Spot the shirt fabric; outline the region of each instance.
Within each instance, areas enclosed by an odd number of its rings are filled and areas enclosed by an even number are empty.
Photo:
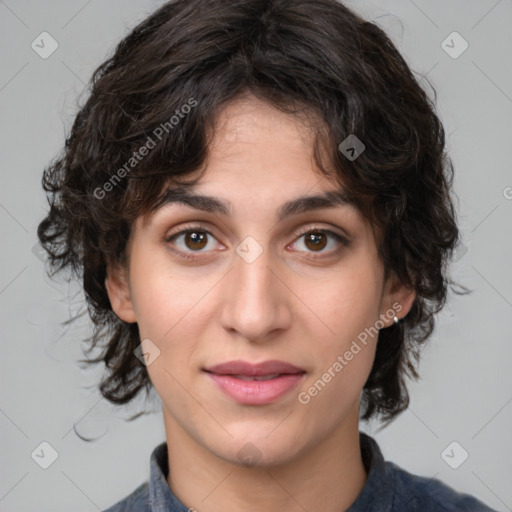
[[[356,500],[345,512],[496,512],[472,496],[458,492],[438,480],[414,475],[402,469],[394,463],[384,460],[382,453],[376,441],[365,433],[359,432],[363,462],[367,472],[367,479],[363,488]],[[153,450],[150,460],[150,480],[141,485],[125,498],[103,512],[187,512],[196,510],[191,506],[189,510],[173,493],[167,483],[168,468],[168,455],[166,441]]]

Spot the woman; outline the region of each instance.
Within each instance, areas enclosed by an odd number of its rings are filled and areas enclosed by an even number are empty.
[[[404,377],[417,377],[414,363],[434,327],[434,315],[444,306],[449,280],[445,268],[459,237],[451,196],[452,166],[444,151],[444,132],[434,107],[385,33],[336,1],[180,0],[165,4],[133,30],[94,74],[91,96],[77,116],[62,156],[45,170],[44,187],[49,192],[50,212],[39,228],[40,241],[48,251],[55,271],[70,266],[81,276],[95,329],[91,343],[108,342],[100,358],[108,371],[99,388],[106,399],[121,405],[153,386],[162,400],[166,439],[152,454],[150,480],[108,511],[148,510],[199,511],[391,511],[490,510],[486,505],[435,480],[415,476],[384,460],[376,441],[359,430],[359,421],[377,417],[388,423],[409,406]]]

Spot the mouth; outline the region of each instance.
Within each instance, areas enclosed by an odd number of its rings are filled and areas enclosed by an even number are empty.
[[[235,360],[222,363],[203,369],[210,373],[221,375],[230,375],[238,377],[260,377],[271,378],[278,375],[289,374],[305,373],[304,369],[287,362],[276,360],[270,360],[259,363],[251,363],[240,360]]]
[[[289,374],[275,374],[260,376],[237,375],[234,374],[216,374],[219,375],[223,375],[228,376],[242,380],[249,381],[261,381],[274,379],[283,375],[291,375]]]
[[[239,403],[249,405],[262,405],[275,402],[287,394],[301,382],[307,372],[303,368],[281,361],[273,360],[256,364],[240,361],[231,361],[202,369],[225,394]]]

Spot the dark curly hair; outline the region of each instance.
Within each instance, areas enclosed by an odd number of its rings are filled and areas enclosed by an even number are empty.
[[[126,324],[113,313],[105,286],[107,264],[127,264],[126,247],[134,219],[156,209],[170,180],[185,186],[197,182],[184,179],[205,162],[217,115],[224,104],[249,92],[284,112],[300,115],[311,112],[319,121],[314,144],[315,161],[324,174],[329,174],[321,159],[326,153],[339,181],[378,234],[378,250],[388,276],[391,271],[417,294],[409,314],[399,323],[380,330],[375,360],[362,394],[363,421],[377,415],[389,422],[409,405],[405,377],[418,378],[416,367],[421,346],[434,330],[434,315],[445,305],[448,286],[456,284],[447,276],[447,267],[459,238],[452,192],[453,164],[445,152],[445,134],[433,102],[427,95],[385,32],[372,22],[366,21],[336,0],[175,0],[164,4],[120,41],[114,53],[92,74],[89,97],[77,115],[62,152],[44,169],[43,184],[51,209],[38,228],[38,238],[50,257],[51,275],[66,267],[73,277],[83,280],[87,308],[94,325],[88,353],[103,339],[101,356],[84,360],[88,364],[104,362],[107,370],[99,386],[102,396],[116,405],[130,402],[144,386],[149,393],[152,386],[145,366],[133,355],[140,342],[137,324]],[[352,133],[365,144],[365,151],[355,160],[346,157],[338,146]]]

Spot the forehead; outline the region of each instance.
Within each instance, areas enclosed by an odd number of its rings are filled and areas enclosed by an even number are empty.
[[[224,105],[216,117],[205,161],[200,170],[202,174],[198,184],[202,194],[212,195],[221,189],[229,196],[246,195],[248,199],[252,195],[261,203],[262,199],[266,202],[273,198],[282,202],[286,198],[314,195],[317,202],[349,204],[348,194],[342,191],[341,181],[332,167],[326,172],[319,169],[314,157],[314,144],[319,122],[312,113],[291,114],[283,112],[264,101],[251,95],[244,95]],[[292,209],[300,209],[301,205],[283,205],[279,216],[285,216]],[[224,213],[232,212],[232,205],[225,201]],[[178,196],[183,198],[183,192],[179,191]],[[172,199],[172,194],[167,198]]]
[[[309,108],[296,106],[292,108],[294,113],[285,112],[277,108],[268,102],[249,93],[245,93],[227,102],[217,113],[214,120],[213,145],[225,143],[255,143],[266,140],[275,141],[273,136],[277,131],[282,132],[283,138],[303,138],[302,142],[307,144],[311,138],[315,129],[320,128],[323,124],[318,115]]]
[[[183,186],[176,180],[162,190],[162,195],[152,214],[176,204],[210,213],[229,217],[238,212],[244,213],[268,210],[277,222],[301,213],[328,208],[343,208],[347,210],[356,210],[355,202],[343,187],[340,180],[331,168],[328,176],[321,172],[314,159],[315,118],[298,116],[282,112],[263,101],[250,96],[229,102],[217,115],[214,132],[210,138],[207,157],[200,169],[201,176],[194,186]]]
[[[228,167],[232,173],[240,170],[239,179],[249,178],[248,169],[257,170],[259,175],[265,174],[265,181],[270,184],[272,180],[286,177],[292,183],[309,179],[314,183],[322,176],[314,162],[314,145],[317,134],[325,127],[316,114],[308,110],[302,109],[293,114],[284,112],[264,101],[251,95],[244,95],[228,103],[215,115],[213,132],[208,133],[210,142],[205,163],[211,174]]]

